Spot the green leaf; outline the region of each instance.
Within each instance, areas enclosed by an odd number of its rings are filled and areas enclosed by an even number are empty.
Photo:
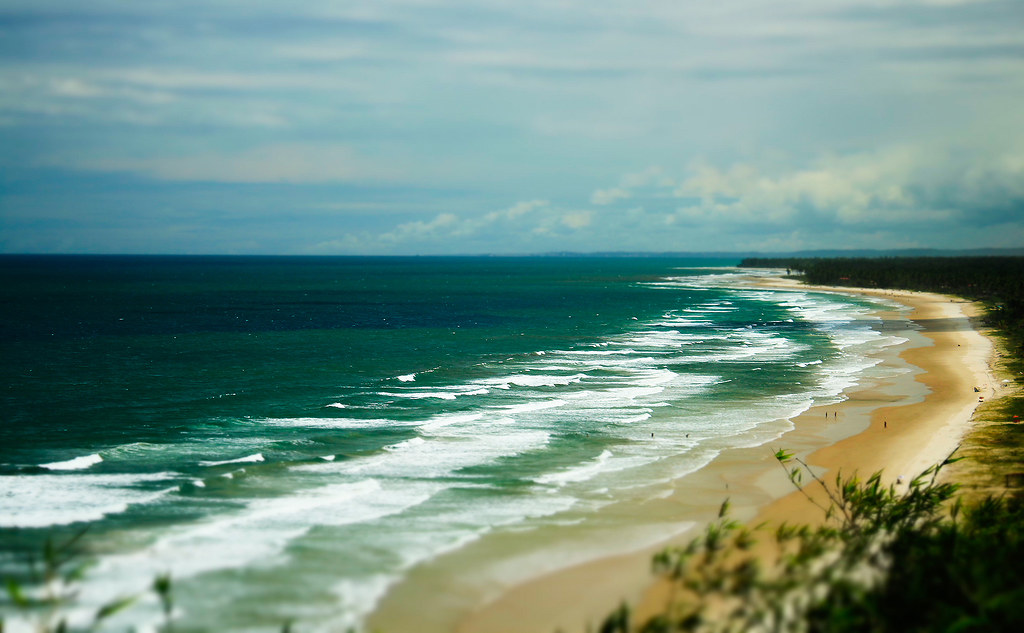
[[[162,597],[169,595],[172,587],[172,583],[170,574],[162,574],[155,577],[153,582],[152,589]]]
[[[790,451],[786,451],[785,449],[779,449],[774,455],[776,460],[784,464],[793,459],[794,453]]]
[[[718,518],[722,518],[728,514],[730,503],[727,497],[721,505],[718,514]]]
[[[138,599],[137,595],[117,599],[104,605],[96,612],[94,620],[97,623],[109,617],[133,604]]]
[[[19,583],[13,579],[8,579],[6,585],[7,591],[13,601],[18,607],[25,608],[30,606],[31,602],[24,594]]]

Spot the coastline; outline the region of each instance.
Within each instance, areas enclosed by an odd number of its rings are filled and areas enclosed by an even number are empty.
[[[794,490],[772,456],[772,448],[784,447],[795,452],[829,480],[839,471],[866,476],[881,469],[886,484],[902,475],[904,482],[948,456],[958,445],[981,398],[991,399],[1000,387],[991,370],[993,343],[971,326],[970,318],[977,315],[978,306],[949,296],[917,292],[810,286],[780,278],[752,281],[754,287],[886,297],[911,308],[909,315],[879,309],[883,328],[909,333],[911,341],[878,354],[883,363],[908,370],[897,377],[864,381],[844,392],[845,400],[840,404],[815,406],[793,419],[795,427],[770,445],[726,451],[710,465],[675,482],[675,490],[667,502],[676,505],[686,520],[701,525],[712,519],[723,499],[730,498],[734,518],[755,522],[820,522],[820,511]],[[622,600],[634,605],[641,618],[664,605],[664,594],[649,570],[651,555],[667,545],[687,542],[697,531],[692,529],[668,540],[623,554],[601,558],[546,573],[507,588],[493,600],[463,616],[453,630],[463,633],[542,632],[558,630],[571,633],[595,627]]]

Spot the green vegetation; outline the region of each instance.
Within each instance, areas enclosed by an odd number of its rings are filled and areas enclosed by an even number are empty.
[[[971,506],[954,505],[948,514],[944,511],[957,486],[935,481],[942,467],[957,460],[949,459],[910,482],[902,492],[895,486],[883,486],[877,473],[864,481],[840,476],[830,485],[815,477],[802,461],[781,450],[775,454],[798,489],[825,512],[826,520],[819,527],[781,525],[774,533],[774,556],[753,553],[756,535],[764,526],[750,530],[730,519],[724,503],[718,519],[685,548],[669,548],[655,557],[654,568],[671,586],[670,597],[662,612],[634,625],[628,607],[622,606],[605,621],[600,633],[737,632],[749,631],[864,632],[995,632],[1024,630],[1024,531],[1024,503],[992,497]],[[819,502],[801,483],[805,472],[824,490],[827,501]]]
[[[82,627],[69,624],[67,611],[78,594],[79,584],[89,564],[77,547],[87,530],[82,530],[58,545],[50,539],[45,543],[41,559],[32,561],[32,574],[27,585],[13,578],[6,579],[5,586],[10,603],[19,610],[25,621],[34,623],[33,629],[39,633],[63,633],[69,631],[91,631],[99,629],[108,619],[137,602],[146,592],[117,598],[97,608],[90,621]],[[149,590],[156,594],[164,615],[164,630],[169,632],[173,604],[171,596],[171,578],[166,575],[157,576]],[[4,630],[4,620],[0,617],[0,633]]]
[[[1003,494],[1024,495],[1024,423],[1024,397],[1003,397],[980,405],[973,416],[971,432],[963,439],[960,454],[964,459],[948,470],[945,475],[961,485],[960,495],[974,499]]]
[[[35,633],[65,633],[109,630],[110,618],[116,614],[131,607],[148,595],[155,597],[161,612],[162,622],[157,628],[164,633],[173,633],[174,604],[172,579],[169,574],[156,575],[149,587],[131,595],[116,598],[100,606],[82,623],[72,623],[69,619],[69,611],[74,605],[80,589],[80,583],[91,562],[79,546],[87,530],[82,530],[58,544],[51,540],[46,542],[40,559],[31,561],[31,575],[23,581],[15,578],[4,579],[7,602],[0,601],[0,606],[13,608],[19,613],[21,623],[29,625]],[[286,622],[281,629],[282,633],[291,633],[292,622]],[[0,611],[0,633],[5,632],[5,619]]]

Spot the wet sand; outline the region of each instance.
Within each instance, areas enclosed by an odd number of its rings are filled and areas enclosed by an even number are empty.
[[[796,453],[829,479],[838,471],[867,475],[882,469],[887,483],[902,475],[906,481],[954,451],[980,398],[992,398],[998,385],[989,368],[993,349],[990,341],[972,328],[969,319],[976,306],[946,296],[923,293],[807,287],[780,278],[758,283],[780,289],[833,291],[883,296],[913,308],[911,313],[880,310],[883,330],[911,340],[879,354],[884,366],[904,372],[894,378],[868,378],[846,392],[844,403],[812,408],[793,420],[796,428],[768,445],[726,451],[702,470],[674,481],[671,493],[638,509],[678,523],[679,528],[669,541],[611,543],[607,550],[623,554],[573,563],[571,555],[562,560],[536,560],[533,570],[518,569],[502,584],[481,588],[474,578],[466,578],[465,595],[401,596],[411,608],[423,597],[434,604],[420,608],[419,630],[454,631],[461,633],[575,633],[597,628],[603,618],[623,600],[638,606],[642,615],[663,604],[663,594],[650,572],[650,556],[668,544],[686,543],[715,514],[724,499],[730,498],[733,516],[741,520],[807,522],[819,521],[821,512],[795,491],[773,457],[774,450],[783,447]],[[413,620],[385,607],[369,622],[378,630],[401,630]],[[429,613],[446,600],[453,603],[447,616],[431,623]],[[477,600],[482,593],[488,595],[482,606],[466,608],[467,602]]]

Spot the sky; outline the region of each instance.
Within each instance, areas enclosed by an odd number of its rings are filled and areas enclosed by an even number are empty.
[[[278,0],[0,0],[0,253],[116,253],[363,255],[516,254],[560,252],[781,252],[808,249],[1024,247],[1024,2],[1017,0]]]

